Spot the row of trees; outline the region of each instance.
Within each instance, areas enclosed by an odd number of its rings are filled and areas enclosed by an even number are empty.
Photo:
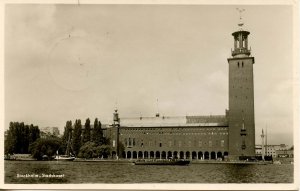
[[[101,157],[106,158],[110,155],[111,151],[109,144],[109,140],[103,136],[103,131],[101,123],[96,117],[93,126],[92,126],[88,117],[83,127],[80,119],[75,120],[74,126],[71,121],[67,121],[65,126],[64,133],[62,137],[50,136],[40,138],[40,131],[38,126],[30,125],[26,125],[22,122],[10,122],[9,129],[6,134],[5,141],[5,154],[12,154],[16,153],[20,154],[31,153],[34,158],[38,159],[42,159],[46,157],[46,156],[50,159],[57,151],[61,154],[73,154],[78,157],[89,158]],[[70,151],[68,150],[70,146]]]
[[[74,155],[80,157],[87,158],[102,157],[100,156],[106,157],[109,155],[111,150],[109,145],[109,140],[103,136],[103,131],[101,122],[96,118],[94,121],[93,128],[89,118],[87,118],[83,127],[80,119],[76,119],[74,125],[72,125],[72,121],[67,121],[66,124],[62,140],[63,140],[63,145],[60,149],[60,153],[64,153],[67,149],[66,146],[70,144]],[[70,153],[65,153],[68,154]]]
[[[29,125],[25,125],[24,122],[18,123],[20,122],[10,122],[9,126],[9,130],[6,132],[5,145],[5,153],[7,154],[20,153],[20,154],[29,153],[29,146],[33,143],[38,139],[40,138],[40,131],[38,127],[39,126],[34,126],[33,124]]]

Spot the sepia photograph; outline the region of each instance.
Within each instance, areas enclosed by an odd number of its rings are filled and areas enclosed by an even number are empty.
[[[298,78],[295,47],[296,35],[295,15],[298,11],[298,1],[273,4],[220,4],[158,3],[149,2],[139,3],[94,3],[77,0],[65,3],[3,3],[3,62],[2,67],[3,109],[1,134],[3,159],[2,188],[62,188],[82,188],[85,184],[95,188],[120,188],[124,185],[134,186],[128,188],[169,189],[218,189],[239,188],[245,184],[247,188],[298,189],[297,170],[297,145],[298,131],[295,127],[298,122]]]

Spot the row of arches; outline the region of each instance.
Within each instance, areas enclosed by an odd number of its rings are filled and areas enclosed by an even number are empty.
[[[174,158],[183,159],[202,160],[217,160],[223,159],[228,156],[228,152],[227,151],[223,152],[219,151],[218,152],[212,151],[213,152],[204,151],[206,152],[198,151],[200,152],[192,151],[193,152],[188,151],[184,152],[185,151],[167,151],[169,152],[163,151],[123,151],[121,157],[127,159],[165,159]],[[115,154],[114,152],[113,155]]]

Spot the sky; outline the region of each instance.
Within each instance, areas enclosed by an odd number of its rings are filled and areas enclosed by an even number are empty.
[[[268,128],[268,144],[293,144],[293,90],[295,82],[293,75],[293,38],[292,7],[285,5],[245,5],[241,6],[223,5],[69,5],[54,5],[14,4],[5,6],[5,23],[4,27],[5,37],[4,83],[5,89],[5,127],[7,129],[10,121],[21,121],[41,127],[59,127],[62,131],[67,120],[80,119],[84,122],[89,117],[93,122],[96,117],[104,123],[111,121],[113,111],[117,106],[121,117],[154,116],[157,111],[166,116],[205,115],[225,115],[225,109],[228,109],[228,65],[227,58],[231,57],[233,42],[232,32],[238,30],[239,15],[236,7],[246,9],[243,13],[244,29],[250,31],[249,42],[255,60],[254,73],[256,141],[260,143],[261,130]]]

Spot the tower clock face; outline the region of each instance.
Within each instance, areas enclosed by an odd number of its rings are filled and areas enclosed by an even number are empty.
[[[94,69],[96,65],[99,60],[99,51],[97,48],[96,43],[92,42],[88,39],[83,37],[73,37],[69,34],[68,36],[57,40],[57,41],[52,47],[49,53],[49,61],[48,68],[49,74],[55,83],[62,88],[69,90],[76,91],[80,91],[85,89],[89,87],[93,82],[95,75]]]

